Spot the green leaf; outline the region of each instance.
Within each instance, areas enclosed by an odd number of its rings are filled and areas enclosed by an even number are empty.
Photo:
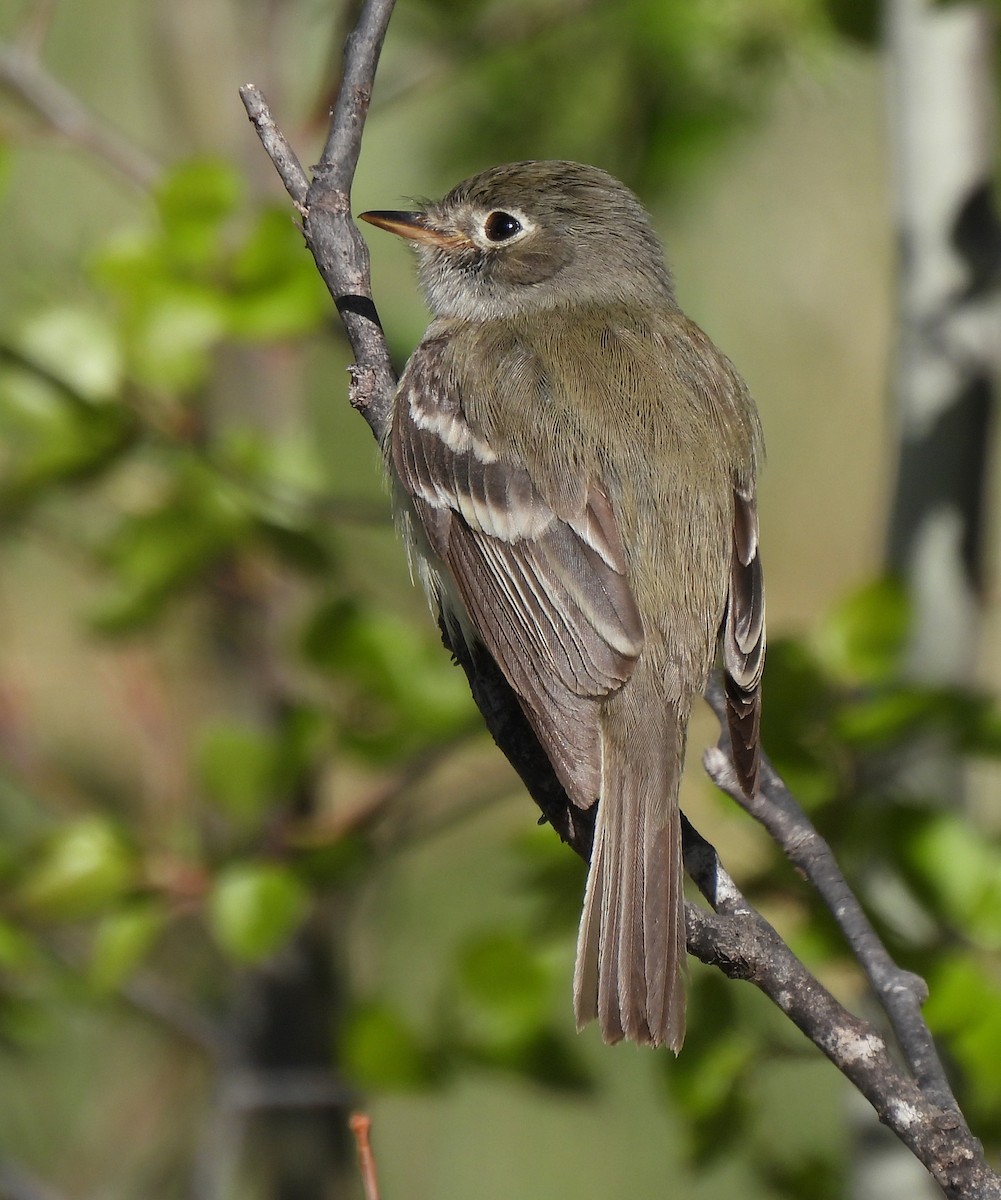
[[[334,888],[348,888],[363,883],[372,869],[374,854],[370,841],[361,833],[353,832],[342,835],[333,843],[324,830],[307,830],[298,836],[293,835],[298,868],[303,878],[315,887]]]
[[[201,784],[211,798],[239,823],[246,825],[254,822],[274,799],[277,782],[278,747],[275,736],[256,728],[231,724],[216,724],[201,728],[196,755],[196,765]]]
[[[512,843],[512,849],[518,864],[518,885],[521,892],[533,896],[536,913],[532,926],[533,933],[547,939],[564,938],[576,930],[580,922],[581,898],[584,890],[587,866],[556,837],[549,825],[534,824],[519,833]]]
[[[347,1017],[343,1031],[343,1064],[346,1075],[359,1085],[368,1089],[411,1090],[427,1088],[439,1081],[442,1066],[428,1047],[423,1044],[416,1033],[397,1010],[387,1004],[373,1002],[356,1007]]]
[[[287,867],[270,863],[239,863],[223,870],[216,879],[208,904],[208,916],[213,933],[225,951],[235,959],[248,962],[260,961],[274,952],[290,937],[305,916],[309,905],[309,893],[294,873]]]
[[[119,988],[135,970],[147,954],[166,923],[168,914],[163,904],[152,900],[140,900],[132,903],[105,916],[97,926],[91,952],[88,976],[91,986],[100,994],[110,994]]]
[[[831,680],[806,642],[790,638],[776,638],[769,644],[764,687],[768,696],[762,715],[762,742],[780,773],[805,807],[814,808],[835,794],[839,784],[838,753],[830,734],[831,721],[838,699]]]
[[[514,1071],[526,1080],[564,1094],[583,1095],[594,1089],[594,1081],[573,1042],[549,1028],[540,1028],[525,1039],[513,1044],[486,1047],[486,1053],[482,1053],[482,1047],[473,1049],[472,1058]]]
[[[909,631],[910,605],[902,582],[892,578],[884,578],[867,585],[849,597],[831,613],[819,631],[816,640],[819,657],[829,670],[851,682],[876,683],[888,680],[899,668]]]
[[[36,995],[21,996],[15,993],[0,995],[0,1036],[5,1044],[29,1051],[42,1051],[50,1049],[60,1029],[65,1030],[65,1014],[57,1012],[55,1006],[40,1004]]]
[[[965,931],[984,945],[994,949],[1001,948],[1001,854],[996,846],[965,820],[953,814],[939,814],[920,824],[903,847],[905,862],[918,876],[921,894],[926,898],[933,897],[946,922]]]
[[[694,1013],[712,1013],[712,1019],[691,1021],[683,1056],[663,1063],[663,1081],[671,1096],[685,1113],[696,1119],[698,1123],[712,1122],[724,1114],[735,1117],[734,1100],[745,1101],[747,1072],[753,1065],[758,1043],[741,1017],[739,1002],[727,982],[705,971],[697,970],[690,984],[689,1003]]]
[[[135,884],[137,871],[133,856],[111,823],[98,816],[90,816],[78,820],[60,829],[47,840],[37,858],[29,863],[24,881],[17,894],[23,906],[34,914],[50,919],[75,919],[100,913],[120,899]]]
[[[937,713],[937,697],[927,689],[901,686],[877,691],[860,696],[845,705],[836,718],[834,728],[840,738],[856,747],[875,748],[899,741],[927,729]]]
[[[1001,731],[997,708],[990,698],[971,691],[957,688],[934,688],[917,685],[898,684],[881,686],[854,698],[844,706],[836,721],[836,730],[844,740],[861,747],[880,747],[915,736],[936,733],[962,752],[993,755],[999,751]]]
[[[537,1035],[547,1023],[552,1002],[553,980],[524,939],[505,931],[497,931],[477,938],[467,943],[458,956],[458,983],[474,1041],[498,1043],[522,1042]]]
[[[159,507],[127,517],[101,549],[101,555],[115,577],[115,588],[93,615],[93,623],[104,632],[119,632],[137,627],[157,616],[166,599],[243,542],[252,530],[252,519],[242,492],[228,481],[197,463],[177,464],[173,492]]]
[[[183,261],[186,252],[180,253],[159,234],[142,230],[114,234],[92,258],[91,272],[96,282],[111,292],[120,309],[120,329],[127,370],[142,383],[156,389],[192,389],[204,379],[211,364],[210,351],[228,330],[227,295],[220,267]],[[218,258],[221,242],[213,229],[204,236]]]
[[[989,968],[975,960],[971,954],[953,953],[939,956],[928,973],[929,997],[923,1010],[932,1032],[947,1035],[950,1054],[963,1071],[969,1108],[984,1119],[974,1123],[980,1126],[989,1122],[996,1125],[998,1108],[1001,1103],[1001,1077],[996,1069],[1001,1057],[1001,985],[994,967]]]
[[[728,1109],[729,1103],[754,1061],[756,1050],[754,1044],[745,1031],[722,1031],[708,1044],[703,1046],[698,1056],[697,1069],[684,1071],[673,1084],[672,1093],[680,1099],[687,1116],[703,1119]]]
[[[155,388],[164,388],[172,391],[192,389],[206,377],[211,363],[210,352],[227,330],[227,317],[224,297],[216,291],[201,287],[177,285],[164,290],[141,311],[136,312],[130,342],[132,370],[140,381]]]
[[[1001,709],[991,697],[977,697],[971,699],[970,707],[958,729],[959,743],[962,749],[970,755],[995,758],[1001,756]]]
[[[56,379],[50,379],[24,365],[15,365],[0,371],[0,506],[10,511],[40,496],[51,484],[83,480],[101,471],[130,445],[135,431],[134,417],[120,405],[91,402]]]
[[[277,759],[277,770],[282,786],[290,787],[305,773],[310,771],[321,757],[326,755],[333,735],[330,714],[325,708],[304,703],[289,705],[282,714]]]
[[[8,972],[15,973],[32,967],[38,960],[38,948],[32,938],[24,931],[7,921],[0,919],[0,969]]]
[[[458,1046],[464,1059],[512,1072],[535,1083],[566,1092],[581,1092],[591,1085],[590,1076],[573,1047],[551,1027],[555,979],[554,973],[524,937],[502,929],[470,939],[461,949],[456,960],[461,1039]]]
[[[514,12],[527,15],[530,36],[491,37],[489,20],[477,20],[478,5],[445,3],[448,15],[439,22],[435,50],[453,63],[456,78],[449,104],[436,121],[435,132],[455,171],[490,145],[496,162],[524,151],[524,130],[531,130],[532,146],[539,157],[559,156],[599,162],[648,196],[668,183],[688,184],[699,161],[764,105],[773,83],[787,72],[789,57],[830,42],[829,27],[818,5],[787,0],[756,4],[643,0],[587,5],[575,10],[573,21],[552,20],[555,9],[529,4],[515,5]]]
[[[212,266],[221,260],[227,249],[224,234],[225,223],[237,209],[244,188],[241,176],[229,162],[217,159],[199,159],[186,162],[175,168],[157,188],[157,200],[163,225],[163,243],[168,256],[180,267],[188,272]]]
[[[256,531],[262,541],[267,544],[281,562],[304,575],[329,577],[333,560],[325,541],[316,531],[306,527],[269,520],[259,519]]]
[[[307,661],[346,680],[357,691],[358,701],[344,714],[345,732],[353,736],[354,749],[377,756],[405,754],[426,741],[449,736],[466,727],[471,717],[471,704],[464,675],[450,663],[440,645],[417,633],[408,624],[383,610],[337,599],[320,606],[307,627],[302,640],[302,651]]]
[[[953,1033],[978,1023],[993,1010],[1001,1013],[1001,982],[990,977],[971,954],[954,951],[939,955],[928,974],[929,996],[923,1007],[923,1013],[933,1031],[940,1033]]]
[[[332,303],[311,257],[305,249],[302,232],[292,222],[286,208],[266,210],[260,213],[250,235],[234,257],[231,269],[232,289],[228,309],[230,327],[234,335],[250,339],[283,338],[311,331],[331,315]]]
[[[120,312],[120,327],[127,336],[144,317],[146,309],[176,281],[176,274],[166,260],[161,237],[148,228],[117,229],[101,242],[91,254],[88,265],[89,273],[95,284],[118,301]]]
[[[214,802],[218,804],[242,827],[251,827],[278,803],[282,802],[305,774],[311,771],[333,736],[329,714],[322,708],[301,704],[290,705],[282,712],[273,729],[265,729],[247,724],[216,722],[202,726],[196,753],[196,762],[201,784]]]
[[[94,401],[113,396],[120,387],[123,366],[121,352],[116,330],[107,318],[92,310],[70,305],[57,305],[45,309],[28,319],[20,331],[19,342],[26,355],[59,378],[80,395]]]
[[[239,481],[243,501],[253,517],[255,537],[264,544],[284,563],[304,574],[332,577],[336,563],[330,522],[320,512],[323,488],[319,479],[289,469],[289,454],[298,454],[300,444],[229,422],[212,441],[212,463],[219,475],[230,481]]]

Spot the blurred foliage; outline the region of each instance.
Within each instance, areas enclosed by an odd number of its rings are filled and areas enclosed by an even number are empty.
[[[433,0],[420,13],[421,25],[434,28],[434,57],[450,73],[456,120],[442,126],[435,148],[443,174],[452,174],[485,157],[498,161],[524,157],[528,129],[535,157],[562,157],[597,162],[647,194],[678,186],[722,141],[759,112],[774,81],[795,56],[821,54],[830,38],[836,5],[794,0],[759,0],[752,4],[723,4],[709,0],[525,0],[511,4],[457,4],[452,0]]]
[[[75,566],[73,595],[32,599],[67,611],[82,644],[139,664],[128,692],[129,721],[115,754],[138,753],[146,768],[120,774],[30,724],[0,677],[0,1052],[22,1063],[53,1037],[65,1014],[133,1006],[160,1023],[171,1047],[208,1023],[244,1065],[333,1069],[369,1094],[439,1090],[487,1072],[580,1100],[605,1086],[567,1021],[570,958],[584,874],[547,828],[500,848],[525,903],[504,921],[472,921],[436,968],[424,1006],[379,971],[379,921],[364,910],[386,864],[464,818],[466,796],[491,789],[463,776],[431,817],[414,812],[414,788],[480,735],[461,673],[450,665],[428,620],[417,624],[377,585],[382,566],[358,550],[360,521],[331,502],[351,497],[344,448],[320,415],[297,412],[298,425],[247,411],[248,381],[277,366],[295,381],[317,371],[330,404],[344,404],[330,378],[331,307],[287,206],[260,202],[232,161],[203,154],[178,161],[126,219],[116,218],[83,248],[73,278],[11,281],[10,316],[0,334],[0,536],[11,557],[28,545]],[[794,62],[813,62],[841,37],[872,45],[878,6],[830,0],[628,0],[520,0],[516,3],[421,0],[398,12],[382,87],[398,102],[434,82],[448,102],[428,140],[442,173],[532,152],[598,160],[652,197],[684,183],[713,150],[761,113],[774,82]],[[764,741],[778,767],[837,851],[896,956],[930,980],[929,1016],[953,1060],[975,1130],[1001,1144],[1001,1087],[993,1064],[1001,1047],[1001,868],[996,841],[936,798],[887,795],[885,767],[931,737],[967,758],[1001,753],[1001,712],[986,695],[902,685],[898,667],[908,619],[906,596],[883,580],[843,602],[808,639],[775,639],[769,651]],[[686,1051],[661,1072],[690,1163],[703,1168],[745,1146],[747,1196],[824,1197],[844,1194],[844,1115],[801,1137],[765,1137],[759,1092],[781,1063],[811,1063],[816,1054],[752,993],[696,968]],[[794,945],[825,978],[851,972],[835,931],[780,861],[761,864],[747,890],[764,905],[784,904],[796,915]],[[35,133],[11,122],[0,155],[4,188]],[[281,1035],[244,1034],[244,1010],[270,1006]],[[84,706],[100,702],[100,681],[86,676],[57,684]],[[179,1165],[167,1185],[140,1180],[132,1194],[189,1194]],[[166,693],[194,712],[181,731],[163,714]],[[308,996],[283,983],[289,962],[316,985]],[[477,881],[457,886],[452,906],[475,908]],[[782,1079],[787,1102],[805,1085]]]

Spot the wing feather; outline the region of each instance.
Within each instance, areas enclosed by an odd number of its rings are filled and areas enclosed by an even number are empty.
[[[445,342],[426,341],[411,361],[400,385],[388,449],[395,475],[432,550],[445,566],[471,625],[516,692],[526,714],[574,802],[586,807],[596,799],[600,780],[599,701],[628,680],[643,643],[642,623],[626,575],[625,551],[608,494],[600,480],[583,481],[579,500],[566,511],[566,498],[557,506],[542,494],[522,461],[510,452],[503,456],[488,447],[466,420],[459,385],[448,369]]]
[[[734,492],[733,548],[722,642],[728,717],[734,763],[740,783],[746,794],[753,795],[757,785],[759,762],[760,705],[760,687],[765,655],[765,606],[762,571],[758,551],[758,524],[756,503],[751,490],[738,486]]]

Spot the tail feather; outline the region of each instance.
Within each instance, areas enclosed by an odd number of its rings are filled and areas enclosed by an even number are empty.
[[[651,820],[644,844],[654,849],[646,851],[648,858],[655,858],[660,872],[649,865],[646,870],[645,912],[647,1015],[649,1029],[656,1032],[655,1041],[669,1045],[676,1053],[680,1050],[685,1031],[687,951],[684,906],[680,815],[676,789],[670,799],[667,828],[656,828]],[[680,783],[680,762],[676,781]]]
[[[575,1008],[578,1027],[597,1016],[605,1041],[629,1040],[680,1049],[685,1027],[685,938],[680,819],[677,804],[688,712],[658,703],[659,712],[644,712],[640,721],[607,721],[602,736],[602,783],[594,842],[579,934],[574,982]]]

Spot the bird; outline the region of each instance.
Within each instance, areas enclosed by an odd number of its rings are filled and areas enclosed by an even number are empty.
[[[574,808],[597,812],[572,978],[577,1028],[597,1019],[603,1039],[682,1048],[686,1019],[686,941],[679,794],[691,709],[721,658],[734,765],[742,789],[751,796],[757,786],[765,613],[755,492],[764,443],[755,403],[733,364],[681,310],[650,216],[632,191],[601,168],[562,160],[528,160],[488,168],[416,210],[374,210],[359,214],[366,222],[404,238],[417,250],[419,283],[433,319],[401,375],[383,448],[392,483],[395,512],[410,558],[450,644],[498,667]]]

